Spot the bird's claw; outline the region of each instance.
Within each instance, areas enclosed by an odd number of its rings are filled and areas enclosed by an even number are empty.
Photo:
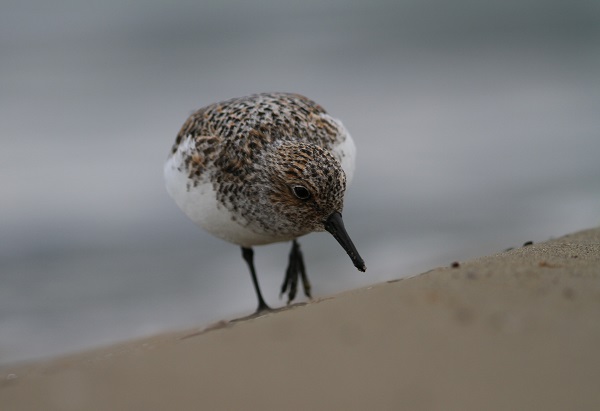
[[[296,240],[294,240],[292,246],[289,256],[289,262],[286,271],[284,281],[281,288],[280,297],[287,292],[288,298],[287,305],[290,305],[296,296],[297,291],[298,279],[300,276],[305,296],[311,299],[311,286],[306,273],[303,257],[299,244]]]

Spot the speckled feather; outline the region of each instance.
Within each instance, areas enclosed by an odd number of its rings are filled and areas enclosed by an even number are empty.
[[[323,221],[333,211],[341,212],[347,179],[351,179],[354,167],[355,148],[351,137],[339,121],[329,116],[321,106],[298,94],[276,93],[263,93],[212,104],[193,113],[182,126],[165,167],[168,191],[190,218],[213,234],[231,242],[246,246],[289,240],[313,231],[323,231]],[[311,199],[301,200],[291,192],[294,185],[302,185],[310,191]],[[197,212],[194,207],[204,209]]]

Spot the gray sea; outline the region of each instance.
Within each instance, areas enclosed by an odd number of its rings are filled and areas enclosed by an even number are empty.
[[[493,2],[427,0],[309,1],[103,1],[4,1],[0,10],[0,364],[44,357],[173,329],[205,326],[212,321],[252,313],[256,303],[249,275],[238,248],[208,235],[188,221],[164,191],[162,164],[183,121],[193,110],[215,101],[261,91],[293,91],[311,97],[344,122],[358,145],[357,172],[347,192],[344,213],[345,224],[367,264],[367,273],[360,273],[328,233],[312,234],[300,240],[316,297],[415,274],[432,268],[600,225],[600,3],[596,1],[512,0]],[[278,298],[290,244],[256,247],[256,263],[265,298],[273,307],[286,303]]]

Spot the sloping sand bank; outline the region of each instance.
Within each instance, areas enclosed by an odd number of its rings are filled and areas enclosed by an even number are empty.
[[[62,358],[0,370],[0,410],[436,410],[600,410],[600,227],[546,242],[467,262],[458,267],[439,268],[416,277],[372,286],[257,318],[219,326],[205,333],[186,332],[166,334]]]

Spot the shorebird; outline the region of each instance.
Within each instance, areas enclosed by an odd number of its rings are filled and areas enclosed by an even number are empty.
[[[352,138],[340,121],[330,116],[320,105],[302,95],[287,93],[262,93],[211,104],[192,113],[179,131],[164,168],[167,190],[176,203],[191,220],[215,236],[241,247],[242,256],[248,266],[258,301],[257,312],[270,310],[261,293],[253,259],[253,246],[285,241],[293,241],[288,264],[280,294],[288,293],[288,304],[295,299],[299,277],[306,297],[311,297],[311,288],[306,272],[303,256],[297,238],[312,232],[328,231],[346,251],[357,269],[364,272],[366,267],[345,228],[341,215],[346,186],[353,177],[356,150]]]

